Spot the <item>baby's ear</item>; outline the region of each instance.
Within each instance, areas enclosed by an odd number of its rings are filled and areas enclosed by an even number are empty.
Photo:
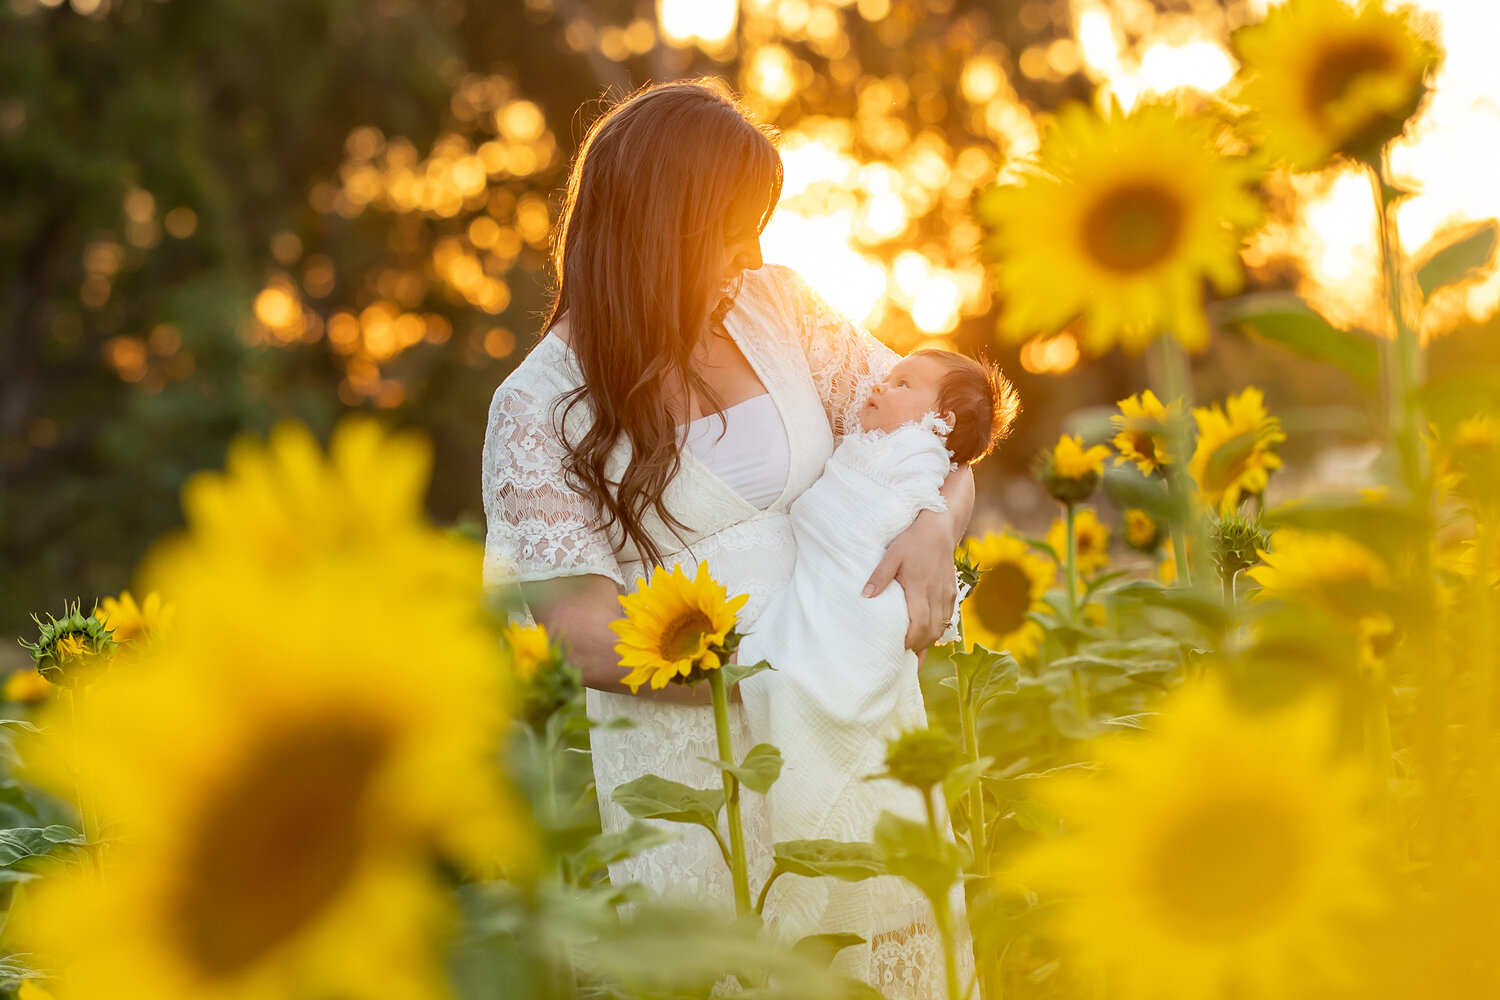
[[[956,415],[954,411],[950,410],[941,413],[941,418],[950,428],[956,428]]]

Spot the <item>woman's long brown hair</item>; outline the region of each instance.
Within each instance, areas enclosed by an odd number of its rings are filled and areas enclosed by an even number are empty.
[[[677,82],[641,89],[612,108],[590,128],[572,168],[552,254],[557,286],[546,330],[566,318],[571,348],[581,368],[584,384],[566,395],[557,423],[568,452],[565,466],[573,486],[596,501],[606,527],[614,523],[645,560],[648,573],[664,556],[646,532],[642,520],[652,510],[676,533],[687,527],[664,507],[664,489],[680,467],[679,431],[663,400],[663,388],[697,393],[714,409],[718,401],[688,363],[719,299],[725,233],[740,225],[763,228],[781,192],[782,166],[770,134],[753,124],[725,90],[702,82]],[[587,401],[594,420],[579,440],[571,442],[561,431],[569,410]],[[618,484],[606,479],[605,462],[621,438],[630,441],[631,456]]]

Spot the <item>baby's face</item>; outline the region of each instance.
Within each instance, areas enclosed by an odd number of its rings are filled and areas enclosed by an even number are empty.
[[[945,372],[941,363],[933,357],[916,356],[901,360],[890,371],[886,379],[872,387],[871,394],[861,410],[860,421],[863,430],[893,431],[905,423],[920,420],[926,412],[936,412],[940,383]]]

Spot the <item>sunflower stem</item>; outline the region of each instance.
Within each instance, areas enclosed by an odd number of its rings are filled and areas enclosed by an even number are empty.
[[[1077,629],[1077,544],[1075,524],[1076,515],[1075,504],[1070,501],[1065,503],[1066,538],[1065,575],[1067,603],[1067,614],[1069,625]]]
[[[976,781],[967,792],[971,846],[973,850],[975,874],[982,878],[989,878],[990,863],[982,782]],[[972,685],[963,691],[959,701],[959,715],[961,732],[967,757],[971,763],[980,759],[977,732],[977,712],[972,700]],[[976,972],[981,998],[996,996],[994,984],[999,965],[989,959],[988,949],[975,947],[975,955],[978,965]]]
[[[1191,583],[1192,573],[1188,560],[1188,537],[1197,530],[1185,481],[1189,447],[1188,422],[1191,418],[1191,383],[1190,368],[1182,343],[1169,333],[1157,336],[1158,354],[1154,372],[1158,395],[1165,406],[1171,407],[1174,400],[1181,400],[1177,410],[1165,423],[1170,462],[1163,469],[1167,481],[1169,524],[1177,575],[1176,586],[1185,587]],[[1199,549],[1204,548],[1200,538]]]
[[[746,853],[739,803],[739,783],[737,778],[728,770],[721,770],[725,795],[726,818],[730,842],[730,863],[737,913],[743,915],[751,912]],[[731,763],[735,760],[730,729],[727,688],[721,671],[714,670],[707,673],[712,697],[719,755],[721,760]]]
[[[1425,351],[1407,316],[1407,304],[1411,297],[1412,278],[1401,248],[1397,220],[1398,199],[1385,197],[1393,189],[1387,149],[1380,154],[1366,163],[1372,186],[1382,283],[1390,326],[1381,354],[1383,391],[1386,408],[1386,432],[1400,462],[1396,481],[1405,488],[1407,509],[1425,523],[1432,517],[1432,492],[1419,432],[1423,422],[1415,391],[1424,378]],[[1444,704],[1452,680],[1441,676],[1441,662],[1437,673],[1424,672],[1429,679],[1425,689],[1434,723],[1420,741],[1425,747],[1418,746],[1419,767],[1432,776],[1435,784],[1433,799],[1439,806],[1433,822],[1441,837],[1449,835],[1452,824],[1443,821],[1442,811],[1451,763],[1443,745],[1447,739]],[[1425,534],[1410,545],[1412,592],[1411,630],[1404,645],[1411,649],[1428,650],[1436,648],[1432,548]],[[1390,786],[1394,760],[1385,752],[1375,762],[1380,813],[1393,817]],[[1381,718],[1370,723],[1376,734],[1390,734],[1384,690],[1370,710],[1381,712]],[[1406,848],[1397,840],[1397,850],[1404,854]],[[1452,852],[1439,850],[1444,857]]]
[[[946,894],[940,899],[932,899],[935,920],[940,934],[943,949],[948,1000],[961,1000],[960,984],[957,971],[956,946],[950,900]],[[937,851],[943,840],[939,830],[935,800],[938,790],[936,786],[927,791],[924,796],[930,833],[933,839],[933,850]]]

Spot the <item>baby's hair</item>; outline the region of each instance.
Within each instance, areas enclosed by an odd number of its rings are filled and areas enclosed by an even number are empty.
[[[1021,407],[1018,392],[997,366],[983,356],[978,360],[950,351],[925,348],[910,355],[932,358],[942,363],[946,370],[940,382],[937,403],[939,412],[951,411],[955,416],[955,426],[947,439],[947,446],[955,462],[973,464],[990,454],[1010,432]]]

